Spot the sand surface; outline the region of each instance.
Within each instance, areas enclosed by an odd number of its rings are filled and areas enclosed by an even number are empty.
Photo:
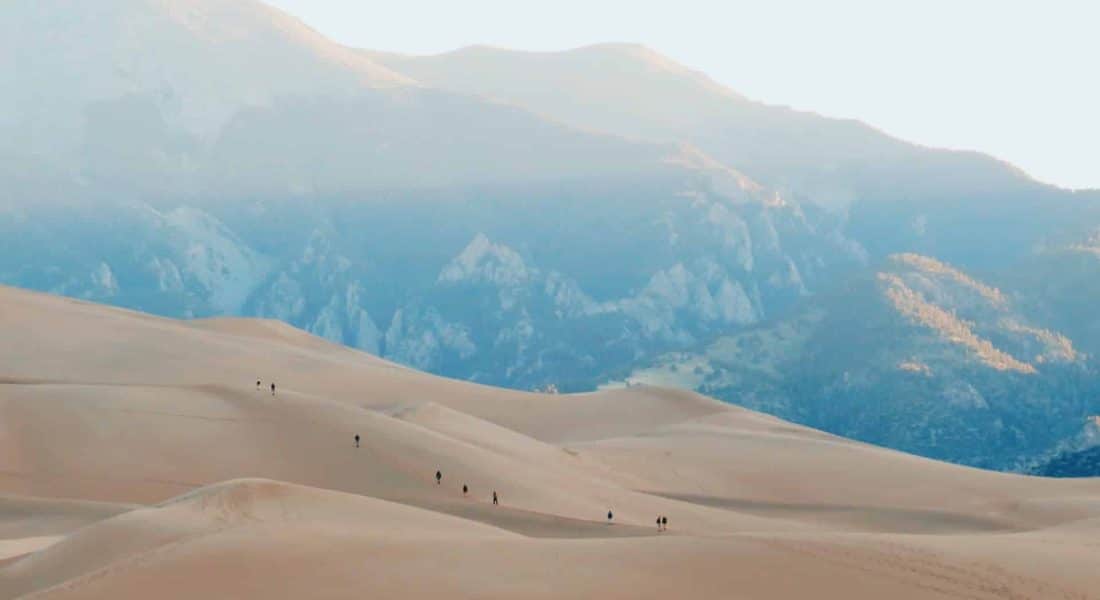
[[[857,443],[685,392],[642,387],[579,395],[545,395],[503,390],[431,376],[326,342],[277,322],[231,319],[178,321],[0,287],[0,598],[193,598],[198,597],[377,598],[1100,598],[1100,480],[1051,480],[973,470]],[[670,531],[658,533],[653,521],[667,514]]]

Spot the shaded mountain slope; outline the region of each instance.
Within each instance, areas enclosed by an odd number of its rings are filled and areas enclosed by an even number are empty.
[[[627,381],[680,383],[717,396],[855,438],[956,461],[995,468],[1016,468],[1080,432],[1081,419],[1096,410],[1095,366],[1091,359],[1063,334],[1041,327],[1020,311],[1027,308],[1001,291],[941,262],[917,255],[896,255],[873,272],[850,279],[839,289],[816,299],[793,317],[715,340],[704,354],[671,354],[651,368],[636,371]]]

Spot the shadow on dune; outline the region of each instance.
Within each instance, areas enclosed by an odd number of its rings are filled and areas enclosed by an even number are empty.
[[[853,505],[784,503],[689,494],[653,493],[658,496],[705,506],[765,517],[800,521],[829,527],[833,526],[851,531],[890,533],[931,534],[988,533],[1002,533],[1022,531],[1015,523],[997,518],[932,510]]]
[[[529,537],[538,538],[556,538],[560,539],[642,537],[657,535],[656,531],[649,528],[618,523],[610,524],[600,521],[592,521],[536,512],[504,506],[494,506],[474,500],[437,501],[416,497],[398,499],[386,498],[388,500],[482,523]]]

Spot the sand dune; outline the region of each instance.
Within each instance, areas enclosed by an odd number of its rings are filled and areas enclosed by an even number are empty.
[[[490,388],[427,375],[324,341],[276,322],[230,319],[181,322],[0,287],[0,596],[61,598],[140,597],[593,597],[1098,598],[1094,572],[1100,532],[1100,480],[1044,480],[963,468],[860,444],[684,392],[642,387],[575,395],[544,395]],[[658,534],[652,520],[660,513],[670,517],[670,532]],[[496,489],[502,505],[489,502]]]
[[[326,531],[346,535],[355,527],[361,536],[382,540],[398,537],[405,541],[429,540],[506,539],[519,536],[474,522],[375,499],[266,480],[233,480],[198,489],[155,507],[139,509],[90,525],[36,553],[12,564],[6,569],[2,592],[9,596],[49,587],[77,577],[123,570],[133,563],[139,564],[151,554],[203,537],[216,536],[228,531],[240,536],[247,532],[262,540],[268,530],[282,527],[298,529],[303,535],[324,535]]]
[[[36,538],[63,535],[87,525],[135,509],[137,505],[54,499],[26,496],[0,495],[0,539],[27,538]]]

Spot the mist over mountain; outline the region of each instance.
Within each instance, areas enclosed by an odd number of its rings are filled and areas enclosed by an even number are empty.
[[[1014,166],[978,153],[927,148],[890,137],[858,121],[826,118],[815,114],[755,102],[647,48],[628,44],[605,44],[552,53],[526,52],[478,46],[439,55],[418,57],[367,51],[367,57],[433,86],[508,101],[555,120],[588,130],[611,132],[628,138],[689,143],[722,163],[733,166],[792,201],[826,206],[849,213],[849,229],[872,251],[880,255],[909,250],[944,256],[950,260],[995,267],[1007,257],[1018,258],[1049,233],[1073,226],[1079,203],[1064,191],[1034,181]],[[994,256],[986,256],[989,240],[1004,244]],[[980,221],[984,229],[972,229]]]
[[[1100,194],[1047,187],[988,155],[920,148],[863,125],[754,102],[646,48],[608,44],[557,53],[529,53],[477,47],[432,57],[408,57],[338,46],[289,16],[251,0],[108,0],[92,3],[15,0],[0,8],[0,282],[175,316],[243,315],[278,318],[330,339],[443,375],[520,388],[553,386],[566,392],[631,382],[674,383],[858,439],[975,465],[1013,469],[1080,436],[1082,418],[1100,409],[1094,310]]]

